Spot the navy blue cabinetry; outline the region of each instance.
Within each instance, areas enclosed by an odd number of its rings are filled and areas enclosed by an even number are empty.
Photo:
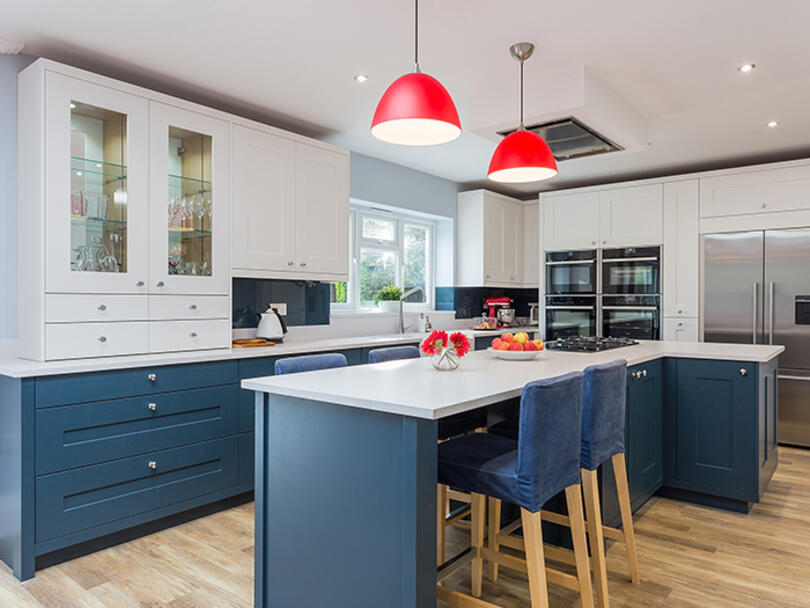
[[[636,510],[663,485],[663,363],[660,359],[632,367],[628,370],[627,383],[626,424],[626,453],[629,489],[632,509]]]

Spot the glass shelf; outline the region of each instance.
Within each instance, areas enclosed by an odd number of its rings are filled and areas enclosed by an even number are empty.
[[[124,220],[104,218],[100,217],[86,216],[81,216],[71,215],[71,222],[101,222],[106,224],[110,224],[122,226],[126,226],[126,221]]]
[[[173,174],[169,174],[169,178],[179,180],[183,182],[200,184],[210,186],[212,182],[208,180],[206,180],[178,175]]]
[[[74,175],[81,176],[81,174],[96,175],[113,178],[117,180],[126,179],[126,173],[127,169],[126,165],[122,165],[84,158],[71,156],[71,171]]]
[[[203,230],[199,229],[183,228],[169,227],[169,232],[173,234],[179,234],[182,238],[199,237],[203,237],[212,235],[212,230]]]

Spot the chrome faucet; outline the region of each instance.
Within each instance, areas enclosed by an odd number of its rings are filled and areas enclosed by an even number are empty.
[[[422,292],[423,296],[425,294],[424,290],[419,286],[417,286],[405,292],[400,296],[399,301],[399,334],[405,334],[404,315],[403,309],[404,307],[404,300],[410,296],[417,292]]]

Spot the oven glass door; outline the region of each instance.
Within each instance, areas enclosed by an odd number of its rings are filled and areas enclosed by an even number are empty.
[[[580,301],[565,298],[559,299],[549,298],[546,304],[545,312],[546,318],[546,328],[545,337],[547,341],[576,336],[596,336],[597,321],[595,299]]]
[[[623,337],[635,339],[658,340],[660,335],[659,311],[657,307],[637,307],[603,306],[602,312],[603,324],[603,337]]]
[[[596,294],[596,263],[594,259],[589,261],[567,262],[546,262],[546,294]]]
[[[660,260],[655,259],[635,260],[631,259],[618,261],[607,260],[603,262],[602,290],[603,294],[624,294],[635,295],[656,294],[660,293]]]

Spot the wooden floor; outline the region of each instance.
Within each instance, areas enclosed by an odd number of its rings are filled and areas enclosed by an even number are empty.
[[[747,516],[656,497],[635,517],[642,582],[635,586],[626,581],[626,562],[621,545],[615,544],[608,551],[610,600],[613,607],[638,608],[656,606],[702,608],[810,608],[810,451],[780,448],[780,466],[762,502]],[[253,506],[248,504],[37,572],[35,579],[19,584],[4,565],[0,564],[0,607],[28,608],[121,607],[148,608],[239,608],[252,606]],[[526,578],[502,568],[498,583],[484,582],[484,598],[507,608],[528,607]],[[579,606],[576,594],[551,585],[552,607]],[[446,581],[449,586],[469,591],[469,570]],[[459,546],[468,540],[465,531],[450,531],[450,542]]]

